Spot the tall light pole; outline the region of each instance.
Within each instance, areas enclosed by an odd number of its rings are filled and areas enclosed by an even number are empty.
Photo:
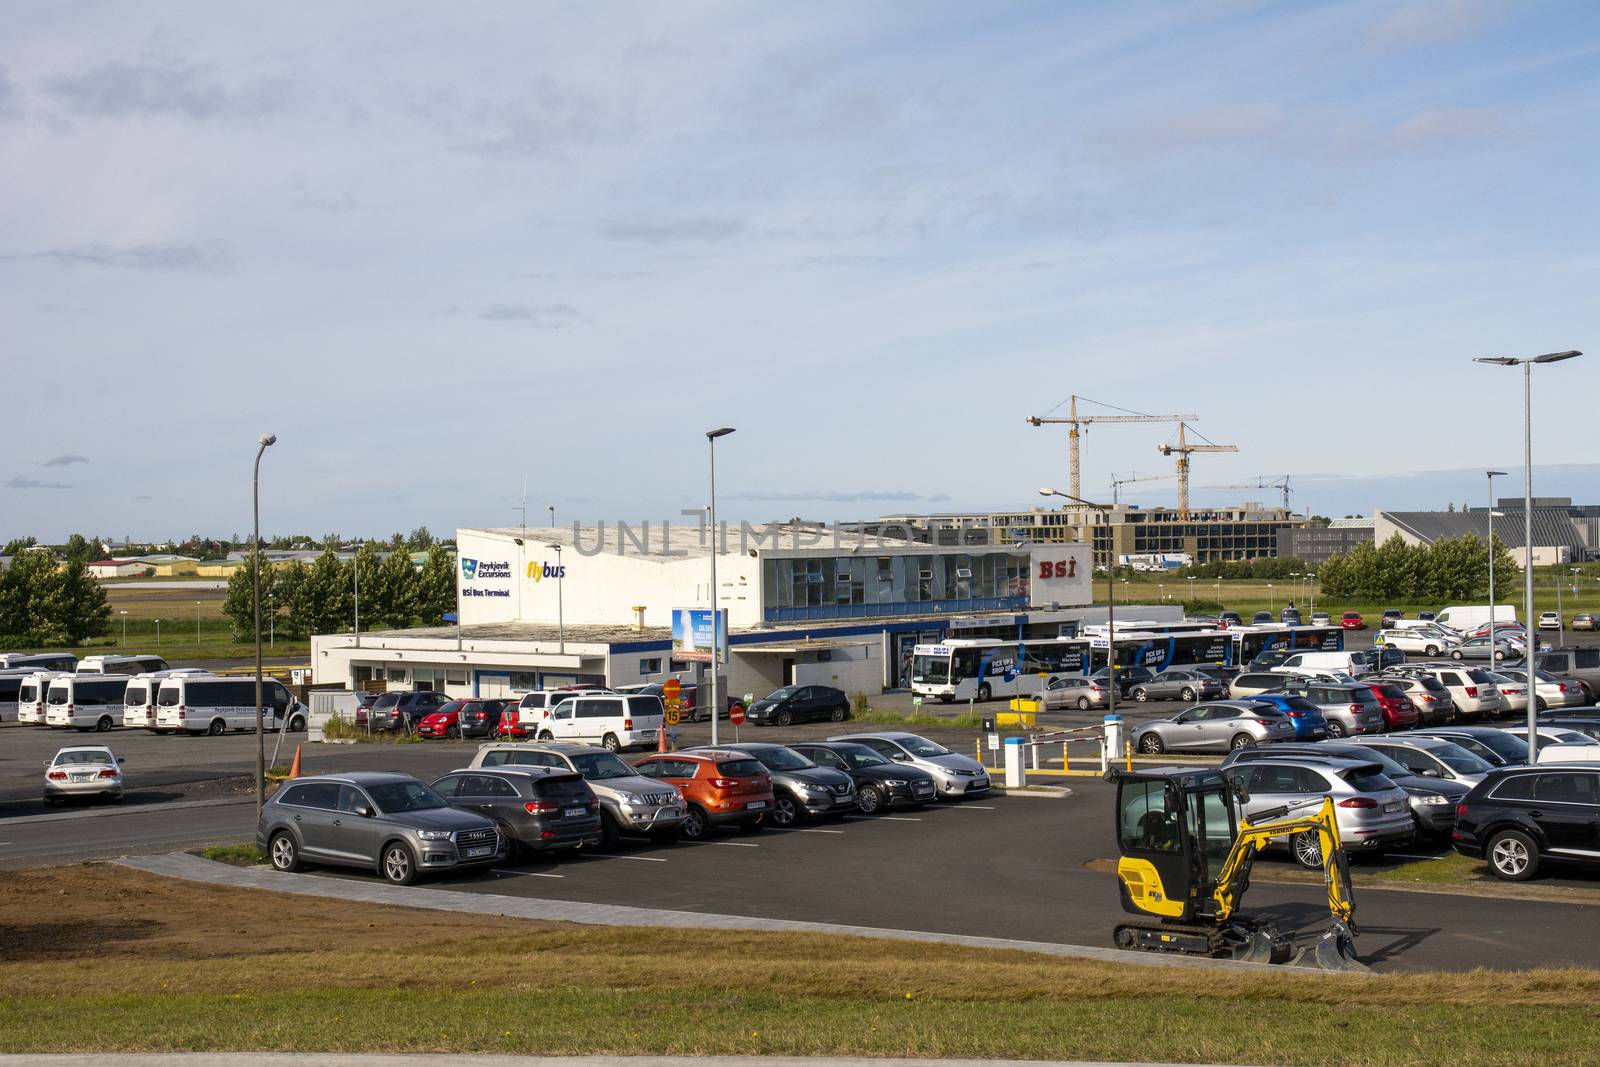
[[[554,505],[548,505],[548,509],[550,516],[550,525],[553,530],[556,526],[556,514]]]
[[[265,760],[263,706],[260,572],[259,473],[261,460],[266,448],[274,444],[276,440],[275,434],[265,433],[260,436],[258,452],[254,462],[253,485],[253,532],[252,551],[255,664],[255,722],[257,739],[255,768],[256,774],[256,800],[258,818],[265,801]]]
[[[127,630],[127,610],[120,610],[119,613],[122,617],[122,639],[121,644],[126,646]]]
[[[546,547],[555,551],[557,558],[558,616],[559,650],[560,654],[565,655],[564,608],[563,585],[564,574],[561,562],[561,543],[547,543]]]
[[[359,537],[355,542],[356,548],[352,563],[354,602],[354,623],[353,628],[355,648],[360,648],[359,611],[359,570],[361,541]]]
[[[1524,524],[1525,547],[1524,584],[1527,644],[1529,648],[1527,667],[1530,673],[1537,668],[1537,641],[1534,616],[1534,589],[1532,532],[1531,391],[1531,369],[1533,365],[1563,361],[1582,355],[1577,349],[1524,358],[1502,357],[1476,357],[1474,362],[1504,366],[1522,366],[1524,373],[1524,441],[1525,463]],[[1528,727],[1529,765],[1537,764],[1537,703],[1530,694],[1527,713]],[[1490,635],[1490,662],[1492,666],[1496,639],[1491,626]]]
[[[723,427],[706,432],[709,450],[710,496],[709,513],[711,532],[710,571],[711,639],[711,667],[710,699],[711,743],[714,747],[719,741],[719,721],[722,704],[719,687],[720,653],[720,642],[718,636],[717,556],[719,549],[716,513],[715,468],[715,441],[736,431],[733,427]]]
[[[1488,583],[1489,609],[1488,619],[1490,639],[1490,663],[1493,664],[1493,651],[1496,646],[1495,611],[1495,576],[1494,572],[1495,554],[1494,547],[1495,537],[1493,520],[1496,516],[1493,483],[1495,477],[1504,476],[1506,472],[1495,470],[1487,470],[1486,475],[1488,490],[1488,549],[1489,579]]]
[[[1107,717],[1115,716],[1118,687],[1116,675],[1114,605],[1115,582],[1114,553],[1108,557],[1107,576],[1107,675]],[[1096,504],[1053,488],[1039,488],[1040,495],[1046,497],[1060,497],[1104,514],[1113,510],[1114,505]],[[1127,582],[1124,578],[1124,588],[1125,594]],[[1092,571],[1092,552],[1091,548],[1091,575]],[[1116,754],[1110,754],[1111,759]]]

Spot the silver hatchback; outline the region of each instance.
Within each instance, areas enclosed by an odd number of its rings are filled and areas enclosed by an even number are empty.
[[[1168,719],[1143,723],[1133,728],[1130,735],[1134,747],[1142,753],[1217,751],[1223,752],[1263,742],[1294,740],[1296,733],[1294,723],[1282,710],[1253,701],[1219,701],[1194,706]]]
[[[1243,814],[1255,822],[1310,814],[1327,797],[1332,797],[1340,840],[1345,852],[1377,851],[1406,844],[1414,837],[1415,827],[1407,793],[1386,776],[1378,763],[1353,760],[1288,756],[1238,764],[1227,772],[1230,779],[1245,786],[1248,797],[1243,803]],[[1308,868],[1322,867],[1320,840],[1316,833],[1304,833],[1292,838],[1288,844],[1297,862]]]

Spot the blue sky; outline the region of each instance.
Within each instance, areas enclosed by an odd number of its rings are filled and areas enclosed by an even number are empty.
[[[1600,358],[1595,209],[1600,10],[1590,5],[1451,1],[1392,4],[482,4],[463,11],[432,6],[220,9],[211,4],[11,4],[0,49],[0,310],[9,412],[0,429],[0,534],[93,532],[149,538],[247,529],[255,436],[279,434],[264,466],[264,528],[317,534],[513,523],[525,474],[531,516],[659,518],[705,502],[705,428],[737,425],[719,451],[720,510],[732,518],[862,518],[889,511],[1029,506],[1039,485],[1064,483],[1065,432],[1023,422],[1073,393],[1140,411],[1199,414],[1196,430],[1241,452],[1194,459],[1197,487],[1291,473],[1317,512],[1443,506],[1478,485],[1473,468],[1520,469],[1520,385],[1514,372],[1470,364],[1471,356],[1591,348],[1591,356],[1538,372],[1536,456],[1558,467],[1537,492],[1592,497],[1591,424]],[[1084,490],[1104,497],[1110,472],[1164,473],[1163,425],[1094,428],[1085,442]],[[1274,495],[1199,489],[1197,502]]]

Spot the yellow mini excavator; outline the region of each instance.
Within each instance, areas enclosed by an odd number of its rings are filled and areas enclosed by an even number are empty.
[[[1354,907],[1347,860],[1342,850],[1332,801],[1325,797],[1318,809],[1293,816],[1287,807],[1257,813],[1255,823],[1236,815],[1236,805],[1248,800],[1247,794],[1215,768],[1170,768],[1135,772],[1111,771],[1107,776],[1117,784],[1118,887],[1123,910],[1143,919],[1120,924],[1113,937],[1118,948],[1266,963],[1286,963],[1343,971],[1366,971],[1355,955]],[[1255,855],[1273,841],[1285,841],[1304,833],[1317,833],[1324,859],[1324,882],[1333,923],[1316,945],[1291,957],[1291,942],[1267,920],[1245,916],[1239,910]]]

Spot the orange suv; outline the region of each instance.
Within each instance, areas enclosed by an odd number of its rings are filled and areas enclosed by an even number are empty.
[[[681,828],[684,837],[691,840],[703,840],[715,826],[737,825],[749,832],[764,830],[767,813],[773,809],[774,795],[771,775],[762,763],[741,752],[719,749],[705,749],[694,753],[666,753],[646,757],[634,763],[639,775],[676,786],[687,802],[687,813]]]

